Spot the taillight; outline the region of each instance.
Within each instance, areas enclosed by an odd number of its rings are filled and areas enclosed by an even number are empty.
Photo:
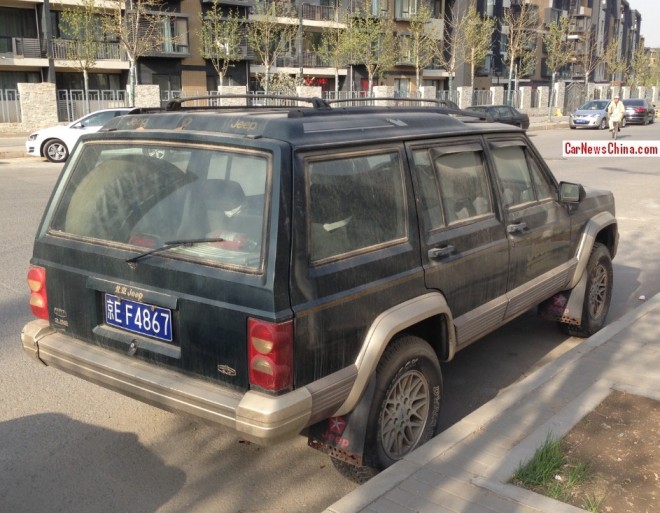
[[[280,323],[273,323],[252,318],[248,318],[248,359],[250,384],[271,391],[279,391],[291,388],[293,381],[293,326],[292,321]]]
[[[46,271],[44,268],[36,266],[30,266],[27,277],[29,287],[31,292],[29,302],[32,313],[37,317],[48,320],[48,306],[46,288]]]

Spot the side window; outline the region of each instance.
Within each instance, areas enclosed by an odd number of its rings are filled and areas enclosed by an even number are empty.
[[[505,145],[499,146],[495,145],[492,149],[497,174],[501,183],[504,206],[510,207],[536,200],[555,198],[552,185],[548,182],[538,164],[532,156],[527,154],[525,147],[521,145]]]
[[[510,207],[535,200],[532,181],[523,146],[513,145],[508,146],[494,147],[492,152],[495,163],[496,172],[499,178],[501,185],[503,201],[505,207]]]
[[[444,147],[427,150],[417,150],[413,154],[423,217],[427,226],[431,229],[461,221],[493,212],[491,196],[481,147],[477,144],[469,144],[458,147]]]
[[[312,262],[321,262],[328,259],[399,241],[406,237],[405,206],[401,160],[398,151],[375,155],[357,156],[310,162],[307,170],[308,202],[308,211],[310,215],[310,253]]]

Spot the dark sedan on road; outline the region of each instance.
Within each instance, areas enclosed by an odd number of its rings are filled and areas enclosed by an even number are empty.
[[[467,110],[488,114],[492,116],[493,121],[503,123],[510,124],[526,130],[529,126],[529,116],[525,113],[521,112],[514,108],[507,105],[483,105],[477,106],[468,107]]]
[[[637,123],[646,125],[654,122],[655,114],[655,109],[653,105],[645,99],[625,99],[623,102],[625,109],[625,118],[628,123]]]

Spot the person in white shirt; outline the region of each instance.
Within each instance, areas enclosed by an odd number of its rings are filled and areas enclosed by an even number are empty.
[[[608,106],[607,111],[608,115],[609,131],[613,131],[613,123],[618,121],[619,125],[619,130],[620,128],[621,122],[625,114],[625,108],[618,95],[615,95],[613,99]]]

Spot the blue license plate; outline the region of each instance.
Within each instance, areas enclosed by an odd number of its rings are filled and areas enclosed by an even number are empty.
[[[575,122],[573,123],[580,124],[586,124],[588,121],[587,120],[577,119],[573,121]]]
[[[119,298],[113,295],[105,294],[105,324],[124,330],[169,342],[172,342],[172,315],[170,310],[155,306]]]

